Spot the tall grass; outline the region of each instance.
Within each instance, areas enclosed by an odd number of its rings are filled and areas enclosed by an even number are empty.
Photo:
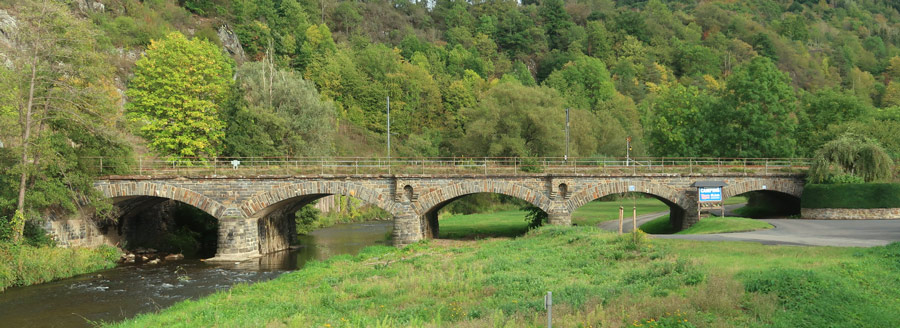
[[[39,246],[19,245],[6,242],[0,242],[0,291],[12,286],[22,286],[31,285],[114,267],[120,252],[116,248],[109,246],[103,246],[96,248],[59,248],[51,246]]]

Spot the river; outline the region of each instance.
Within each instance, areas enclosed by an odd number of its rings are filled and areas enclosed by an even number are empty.
[[[340,224],[315,231],[305,236],[299,236],[301,248],[267,255],[252,261],[214,265],[197,260],[169,261],[158,265],[121,265],[112,269],[47,283],[24,287],[11,288],[0,293],[0,327],[91,327],[95,323],[119,321],[130,318],[138,314],[161,310],[185,299],[196,299],[241,283],[251,283],[272,279],[286,272],[300,268],[309,260],[321,260],[338,254],[357,254],[363,247],[379,244],[390,244],[388,238],[393,225],[391,221],[375,221],[362,223]]]

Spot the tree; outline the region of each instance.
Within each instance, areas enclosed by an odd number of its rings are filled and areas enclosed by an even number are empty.
[[[790,78],[778,69],[771,60],[765,57],[757,57],[748,63],[738,68],[728,79],[723,100],[710,114],[708,119],[715,124],[709,135],[717,140],[717,146],[710,155],[734,157],[789,157],[795,155],[796,143],[794,133],[797,127],[796,108],[796,100]]]
[[[226,153],[232,156],[322,156],[331,153],[334,130],[335,109],[331,101],[323,101],[312,83],[302,79],[299,74],[274,68],[271,59],[263,62],[245,63],[237,72],[238,93],[244,99],[237,100],[232,112],[229,116],[225,139]]]
[[[798,137],[801,148],[806,149],[810,155],[819,146],[814,144],[817,140],[821,140],[829,125],[854,121],[871,113],[873,109],[853,95],[848,92],[843,92],[836,90],[828,89],[804,96],[802,100],[803,112],[801,116]]]
[[[126,93],[130,101],[126,107],[135,120],[142,123],[141,133],[150,140],[149,146],[159,154],[180,159],[193,157],[212,158],[219,154],[219,143],[224,136],[224,122],[220,119],[219,106],[226,98],[232,83],[232,68],[220,49],[213,44],[202,40],[189,40],[179,32],[168,34],[165,39],[152,42],[141,59],[136,62],[134,76]]]
[[[577,108],[595,111],[599,108],[601,103],[610,100],[615,92],[615,88],[604,63],[599,59],[586,56],[580,56],[549,75],[543,84],[555,89],[565,96],[568,105]]]
[[[704,156],[713,143],[709,141],[708,129],[710,125],[708,117],[710,109],[717,103],[717,98],[705,91],[693,86],[687,87],[679,83],[672,86],[663,86],[650,101],[651,106],[649,133],[650,153],[655,156],[683,157]]]
[[[464,128],[465,132],[458,145],[459,152],[466,155],[475,156],[526,157],[533,156],[561,156],[564,151],[563,137],[564,117],[565,113],[559,95],[552,89],[544,87],[527,87],[512,83],[497,85],[486,93],[484,97],[476,107],[465,111],[468,121]]]
[[[845,134],[826,144],[816,152],[813,163],[810,168],[809,181],[816,183],[849,181],[845,176],[862,178],[865,182],[874,182],[887,180],[892,176],[893,162],[891,158],[881,146],[875,141],[852,134]]]
[[[98,210],[109,209],[109,205],[98,201],[98,194],[92,185],[91,172],[97,175],[97,163],[86,164],[82,157],[105,155],[115,157],[103,165],[112,168],[106,173],[115,173],[118,165],[125,161],[129,149],[121,145],[115,132],[115,97],[110,78],[112,71],[98,51],[96,38],[86,21],[73,17],[66,7],[51,1],[23,1],[14,6],[18,16],[17,28],[10,36],[9,48],[0,43],[0,49],[7,57],[7,67],[0,67],[0,89],[4,90],[4,112],[15,107],[17,139],[8,143],[19,155],[12,170],[0,171],[0,179],[6,180],[0,188],[0,193],[6,194],[6,186],[18,185],[12,228],[14,242],[21,239],[25,220],[39,217],[38,210],[51,207],[72,213],[83,205],[95,205]],[[11,180],[11,174],[19,175],[14,184]],[[0,208],[3,213],[8,208]]]

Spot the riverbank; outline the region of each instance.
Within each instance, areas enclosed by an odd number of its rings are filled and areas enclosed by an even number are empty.
[[[103,246],[96,248],[62,248],[50,246],[42,246],[36,247],[23,244],[19,245],[6,242],[0,242],[0,291],[13,286],[26,286],[110,268],[114,267],[120,255],[119,249],[109,246]]]
[[[503,327],[536,326],[546,322],[542,295],[552,290],[554,298],[554,325],[559,327],[616,326],[667,323],[667,327],[744,326],[891,326],[900,314],[900,287],[899,244],[867,249],[850,248],[765,246],[751,243],[649,239],[640,233],[636,243],[631,234],[620,236],[590,227],[543,227],[517,239],[490,239],[474,241],[425,241],[403,249],[369,247],[356,256],[338,256],[264,283],[237,287],[197,301],[182,302],[157,314],[143,315],[116,327],[175,326],[294,326],[357,327],[432,326]]]

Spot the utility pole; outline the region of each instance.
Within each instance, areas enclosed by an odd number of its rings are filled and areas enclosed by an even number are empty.
[[[390,98],[388,95],[387,100],[387,157],[388,161],[390,161],[391,153],[391,142],[390,121]],[[387,164],[390,165],[390,163]]]
[[[630,152],[632,149],[630,142],[631,142],[631,138],[629,135],[626,139],[626,166],[630,166]]]
[[[570,125],[569,114],[570,109],[566,107],[566,115],[565,136],[565,140],[566,144],[565,155],[564,159],[567,163],[568,160],[569,150],[569,129]]]

